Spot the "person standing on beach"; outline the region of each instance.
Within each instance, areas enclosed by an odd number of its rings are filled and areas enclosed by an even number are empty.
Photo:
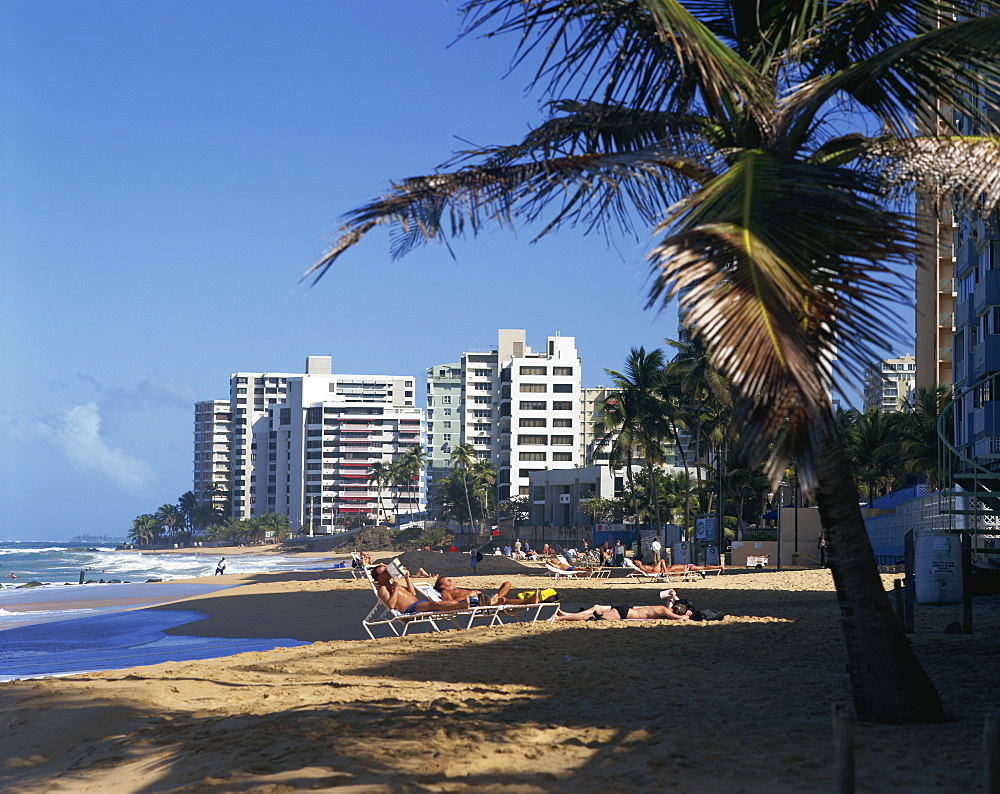
[[[226,564],[225,557],[222,557],[218,563],[215,571],[215,575],[221,575],[225,573]]]
[[[478,549],[474,547],[470,550],[470,566],[474,575],[476,572],[477,565],[481,556],[481,555]]]

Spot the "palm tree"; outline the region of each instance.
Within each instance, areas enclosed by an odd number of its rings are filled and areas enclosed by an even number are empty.
[[[396,225],[392,252],[401,255],[424,240],[544,218],[542,234],[576,222],[588,229],[652,227],[656,240],[649,256],[654,270],[650,306],[685,290],[686,320],[735,393],[734,419],[750,461],[767,460],[767,474],[775,484],[793,456],[804,493],[817,493],[839,600],[856,713],[864,720],[896,722],[944,719],[940,699],[900,629],[883,588],[857,503],[850,468],[839,440],[829,394],[834,356],[856,375],[881,346],[885,298],[906,299],[893,273],[910,262],[916,243],[912,189],[950,192],[959,204],[971,198],[987,213],[1000,204],[1000,142],[996,123],[986,118],[980,137],[962,136],[951,118],[953,109],[974,117],[1000,77],[1000,2],[926,1],[918,14],[909,0],[807,2],[795,0],[692,2],[687,7],[674,0],[471,0],[465,4],[466,33],[515,34],[520,62],[541,53],[535,82],[552,97],[552,117],[513,146],[484,148],[460,154],[452,171],[395,182],[390,194],[350,213],[338,241],[309,272],[319,278],[342,253],[378,224]],[[941,135],[917,134],[916,115],[923,129],[945,130]],[[569,85],[576,93],[565,100],[555,96]]]
[[[870,508],[874,499],[885,494],[895,486],[901,485],[901,472],[899,427],[902,415],[895,412],[885,412],[877,408],[870,408],[862,414],[857,414],[851,431],[851,440],[847,450],[848,457],[853,459],[856,480],[865,483]]]
[[[192,518],[192,514],[197,505],[197,499],[193,491],[188,490],[179,497],[177,506],[180,513],[180,518],[179,523],[182,528],[193,528]]]
[[[378,514],[381,514],[382,519],[386,518],[382,495],[384,486],[391,484],[393,477],[390,467],[379,461],[377,461],[371,464],[370,470],[368,476],[368,483],[375,486],[377,490],[377,506],[376,524],[379,524],[381,520]]]
[[[128,534],[128,538],[129,542],[135,545],[149,545],[155,541],[161,527],[160,523],[155,516],[148,514],[143,514],[134,519]]]
[[[485,530],[490,513],[489,508],[490,498],[494,492],[493,487],[496,483],[496,470],[492,462],[477,458],[473,464],[471,473],[474,481],[478,500],[480,505],[480,515]]]
[[[412,487],[414,481],[419,479],[426,465],[424,449],[418,445],[413,445],[407,451],[393,462],[398,464],[398,475],[407,486],[410,518],[412,519],[413,509],[413,499],[409,492]]]
[[[181,521],[181,510],[177,505],[169,504],[162,504],[154,514],[156,518],[168,532],[169,536],[169,542],[173,543],[173,535],[175,526]]]
[[[463,474],[466,508],[471,528],[473,521],[473,515],[469,491],[470,479],[467,475],[472,469],[478,457],[473,446],[468,443],[462,443],[454,446],[451,453],[451,457],[453,468],[457,469]]]
[[[613,370],[606,370],[617,390],[613,395],[626,410],[604,411],[605,422],[621,420],[620,429],[627,429],[632,443],[644,458],[658,534],[662,529],[656,482],[653,473],[654,467],[664,462],[663,442],[666,432],[664,408],[660,400],[660,393],[664,380],[664,353],[658,349],[647,353],[642,346],[632,349],[626,361],[624,374]]]
[[[939,444],[938,431],[938,421],[943,407],[950,398],[951,388],[939,387],[935,389],[920,387],[907,400],[899,427],[902,456],[906,461],[906,468],[910,473],[926,475],[929,490],[935,490],[940,486],[942,475],[938,451]],[[951,431],[952,426],[949,422],[946,426]]]

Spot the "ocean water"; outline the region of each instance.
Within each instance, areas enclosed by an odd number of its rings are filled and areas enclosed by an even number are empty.
[[[176,553],[147,554],[82,543],[0,541],[0,681],[129,667],[163,662],[211,658],[243,652],[306,644],[293,638],[251,639],[208,638],[167,635],[164,630],[205,617],[191,610],[149,611],[135,608],[156,605],[212,592],[236,585],[183,583],[175,580],[213,575],[218,556]],[[298,570],[314,570],[334,567],[332,562],[268,554],[228,556],[226,574]],[[80,571],[91,584],[79,585]],[[28,582],[41,582],[43,586],[21,587]],[[146,583],[150,579],[161,579],[161,583]]]
[[[87,580],[113,579],[141,583],[151,578],[167,580],[213,575],[218,557],[198,554],[168,553],[147,553],[131,551],[117,551],[113,548],[82,543],[0,541],[0,594],[11,587],[34,581],[58,585],[66,583],[78,584],[81,570]],[[287,558],[271,554],[241,555],[227,558],[226,574],[236,573],[287,570],[292,564],[302,568],[301,561],[293,563]]]

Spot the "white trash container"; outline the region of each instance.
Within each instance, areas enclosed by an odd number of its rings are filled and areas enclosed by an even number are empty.
[[[916,533],[915,541],[915,564],[914,577],[916,602],[922,604],[941,605],[962,603],[962,555],[960,538],[957,533],[945,531],[927,531]]]

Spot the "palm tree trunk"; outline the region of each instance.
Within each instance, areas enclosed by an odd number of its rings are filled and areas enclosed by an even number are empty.
[[[626,462],[626,473],[632,498],[633,506],[633,517],[635,522],[635,527],[638,535],[639,512],[634,480],[631,467],[631,456],[629,456]]]
[[[823,437],[817,444],[817,475],[820,486],[816,494],[822,525],[827,535],[828,557],[840,606],[854,705],[858,718],[865,721],[892,723],[917,722],[943,722],[946,717],[938,694],[914,653],[893,611],[882,583],[857,501],[849,496],[857,492],[847,457],[836,433],[832,413],[827,418]]]
[[[658,494],[652,465],[647,462],[648,475],[650,484],[650,491],[653,501],[657,532],[657,537],[659,537],[662,531],[662,524],[658,499]]]
[[[681,461],[685,472],[685,502],[684,525],[684,535],[683,540],[687,539],[686,535],[690,524],[690,482],[689,469],[687,461],[687,457],[680,440],[679,433],[676,424],[672,422],[670,424],[671,430],[677,450],[681,457]]]

